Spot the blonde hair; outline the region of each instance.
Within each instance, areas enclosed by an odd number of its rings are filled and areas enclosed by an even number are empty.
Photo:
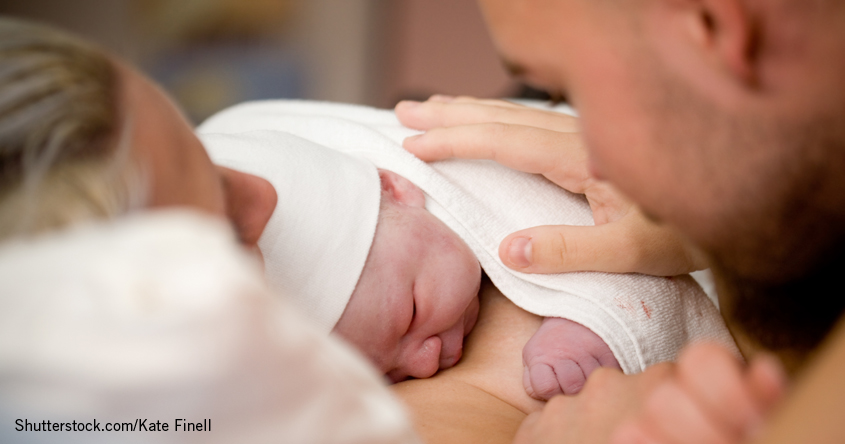
[[[118,105],[118,77],[116,67],[104,52],[80,40],[46,27],[8,18],[0,18],[0,239],[53,229],[84,220],[113,217],[141,204],[143,192],[129,157],[128,129],[121,121]]]

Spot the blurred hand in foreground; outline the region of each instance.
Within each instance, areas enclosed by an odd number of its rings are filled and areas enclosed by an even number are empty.
[[[573,442],[586,443],[638,444],[643,443],[726,444],[739,443],[754,437],[760,431],[764,421],[783,397],[786,383],[783,372],[778,362],[769,356],[761,356],[746,367],[724,348],[713,344],[699,344],[688,347],[676,364],[664,363],[650,367],[640,374],[626,376],[617,370],[599,368],[591,375],[582,391],[577,396],[559,396],[552,398],[542,411],[529,415],[517,433],[514,444]]]
[[[784,397],[786,389],[786,377],[781,365],[774,357],[764,354],[757,357],[746,367],[724,348],[714,344],[699,344],[687,348],[679,358],[675,373],[652,392],[646,401],[640,415],[624,424],[616,431],[611,442],[615,444],[634,444],[647,443],[664,444],[679,443],[702,444],[707,443],[730,444],[746,442],[759,436],[765,420]]]
[[[602,367],[595,370],[587,380],[586,384],[579,394],[572,396],[559,395],[551,398],[542,411],[533,413],[524,420],[514,439],[514,444],[565,443],[582,443],[599,444],[608,443],[615,428],[641,413],[645,398],[664,381],[669,379],[674,371],[674,364],[662,363],[651,367],[636,375],[626,376],[619,370]]]

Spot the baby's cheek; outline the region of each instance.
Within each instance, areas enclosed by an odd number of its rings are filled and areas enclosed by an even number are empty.
[[[393,366],[389,354],[383,350],[385,347],[367,336],[378,335],[378,332],[368,332],[364,333],[360,323],[366,320],[352,314],[347,310],[343,314],[333,330],[332,334],[343,339],[345,341],[361,354],[374,366],[383,373],[387,372]]]
[[[448,259],[443,262],[448,262],[448,269],[452,274],[456,285],[460,286],[467,297],[473,297],[477,295],[480,287],[481,277],[481,267],[476,257],[467,244],[454,233],[451,233],[450,240],[448,246],[444,247],[444,254]]]
[[[464,336],[467,336],[473,329],[477,322],[480,306],[479,298],[476,295],[471,302],[469,307],[466,312],[464,320]],[[476,290],[476,294],[479,292]]]

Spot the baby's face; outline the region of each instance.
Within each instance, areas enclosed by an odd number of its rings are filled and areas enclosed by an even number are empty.
[[[424,208],[425,198],[421,190],[402,177],[381,169],[382,201],[376,234],[363,271],[349,302],[334,331],[352,343],[395,383],[409,377],[422,378],[431,377],[438,369],[452,367],[461,357],[464,338],[475,325],[479,308],[478,297],[481,275],[480,266],[468,246],[449,228]]]

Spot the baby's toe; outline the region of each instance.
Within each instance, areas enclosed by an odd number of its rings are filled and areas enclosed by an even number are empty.
[[[537,399],[543,400],[547,400],[556,395],[563,394],[554,370],[549,365],[541,363],[536,363],[525,370],[529,373],[528,380],[530,384],[526,386],[526,392],[531,396]]]
[[[554,367],[554,371],[557,377],[558,384],[563,393],[567,395],[573,395],[578,393],[583,387],[586,381],[585,373],[579,364],[571,360],[563,360],[556,363]]]

